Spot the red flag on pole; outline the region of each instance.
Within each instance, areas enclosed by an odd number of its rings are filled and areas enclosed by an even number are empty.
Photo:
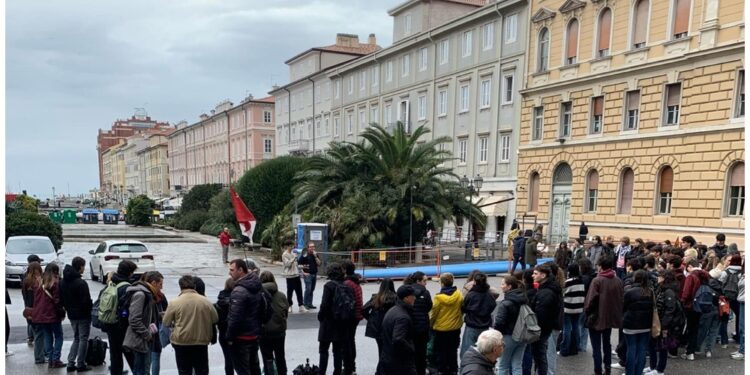
[[[242,233],[249,238],[251,245],[256,224],[256,220],[252,213],[230,185],[230,194],[237,221],[240,225]]]

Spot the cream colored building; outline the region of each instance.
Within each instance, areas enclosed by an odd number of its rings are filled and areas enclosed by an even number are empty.
[[[744,3],[740,0],[646,0],[626,1],[539,0],[532,2],[527,74],[523,91],[517,212],[535,216],[538,223],[544,224],[545,240],[554,243],[578,235],[578,225],[584,220],[591,235],[610,235],[661,241],[689,234],[706,244],[713,244],[716,233],[725,232],[728,242],[736,242],[744,249],[744,15]]]
[[[142,193],[154,200],[169,198],[170,194],[170,189],[169,170],[167,154],[168,154],[168,147],[167,136],[175,130],[169,130],[163,133],[153,134],[148,136],[146,146],[137,153],[137,158],[140,169],[140,178],[142,189]]]
[[[227,100],[217,105],[210,115],[203,113],[197,123],[189,125],[185,122],[178,124],[176,131],[167,136],[168,146],[169,177],[172,195],[188,190],[196,185],[211,183],[227,184],[238,180],[249,169],[265,160],[272,158],[275,153],[274,132],[274,102],[273,97],[254,99],[250,96],[237,105]]]

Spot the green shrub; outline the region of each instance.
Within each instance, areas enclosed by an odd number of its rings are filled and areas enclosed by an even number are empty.
[[[202,185],[197,185],[191,188],[187,194],[183,198],[182,203],[178,211],[179,214],[186,213],[197,210],[207,211],[210,207],[210,199],[223,190],[221,184],[204,184]]]
[[[63,242],[62,227],[59,223],[54,223],[49,217],[40,215],[36,213],[25,211],[19,211],[6,215],[6,240],[12,236],[31,235],[48,236],[56,249],[60,249]]]
[[[210,218],[209,212],[198,210],[181,214],[175,221],[175,226],[179,229],[194,231],[199,231],[202,225],[206,223]]]
[[[208,221],[203,224],[200,228],[200,233],[213,236],[217,236],[225,227],[230,229],[229,230],[231,238],[240,239],[240,233],[238,229],[230,224],[218,222],[213,219],[209,219]]]
[[[140,195],[133,198],[128,201],[126,222],[128,225],[143,226],[151,226],[151,220],[155,203],[145,195]]]

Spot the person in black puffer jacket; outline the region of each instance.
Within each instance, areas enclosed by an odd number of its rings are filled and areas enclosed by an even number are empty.
[[[460,356],[463,357],[463,355],[471,346],[475,344],[479,335],[490,327],[492,323],[492,314],[496,306],[495,300],[489,292],[490,287],[488,283],[486,274],[479,272],[474,276],[474,284],[464,299],[462,305],[462,311],[465,315],[464,316],[465,327],[461,345]]]
[[[234,368],[232,362],[230,347],[226,339],[227,324],[230,302],[231,301],[230,296],[235,284],[234,280],[232,278],[228,278],[225,283],[225,288],[219,292],[216,303],[214,305],[219,318],[218,324],[219,336],[218,340],[224,356],[225,367],[225,375],[234,375]]]
[[[505,347],[499,363],[499,374],[506,374],[511,373],[516,374],[521,373],[522,367],[522,362],[526,346],[527,344],[513,340],[512,335],[516,322],[518,318],[521,306],[527,304],[527,298],[522,284],[515,277],[507,276],[502,279],[501,285],[504,295],[504,299],[498,303],[495,317],[494,328],[498,331],[503,334],[503,342]]]
[[[654,297],[653,293],[649,287],[649,276],[647,271],[639,270],[633,274],[633,286],[624,293],[624,301],[623,330],[625,337],[627,347],[626,374],[641,374],[645,366],[645,355],[649,345],[654,303]]]
[[[550,266],[542,265],[535,268],[533,274],[534,281],[538,286],[536,295],[531,302],[531,308],[536,314],[538,323],[541,329],[540,339],[532,344],[531,343],[532,355],[539,375],[546,375],[548,370],[547,353],[547,347],[549,339],[553,329],[560,329],[560,321],[562,302],[562,290],[558,282],[553,275]]]
[[[260,373],[260,366],[258,358],[259,338],[264,320],[270,319],[266,311],[261,310],[264,306],[262,285],[256,272],[257,268],[254,264],[250,265],[244,260],[240,259],[230,261],[229,272],[235,281],[235,285],[230,295],[230,302],[227,320],[226,339],[230,344],[232,354],[234,370],[238,373]]]
[[[85,260],[80,257],[75,257],[72,261],[72,265],[66,265],[63,271],[63,278],[60,284],[60,296],[71,324],[74,334],[74,339],[70,349],[70,353],[68,357],[67,367],[68,371],[78,370],[79,371],[88,371],[92,367],[87,367],[85,362],[88,344],[88,340],[91,324],[91,311],[93,305],[89,290],[88,285],[81,277],[85,269]]]
[[[414,324],[414,332],[415,358],[417,375],[424,375],[426,371],[426,366],[427,344],[429,340],[429,313],[432,308],[432,298],[430,292],[426,289],[427,277],[423,272],[417,271],[409,276],[404,282],[405,285],[411,285],[414,290],[416,298],[413,307],[412,319]]]
[[[512,267],[510,272],[512,275],[515,271],[516,267],[520,262],[522,272],[526,267],[525,259],[524,258],[525,254],[525,250],[527,238],[523,236],[519,235],[513,241],[513,260]]]
[[[271,295],[272,313],[271,319],[263,325],[262,335],[260,341],[260,347],[264,365],[264,374],[272,374],[274,371],[274,364],[278,374],[287,374],[287,368],[285,354],[285,338],[287,326],[288,311],[289,307],[286,295],[279,291],[273,274],[269,271],[263,271],[260,275],[260,280],[265,290]]]
[[[381,281],[379,292],[373,295],[371,299],[363,307],[363,315],[367,322],[365,333],[366,337],[375,338],[378,349],[378,358],[380,358],[383,349],[382,345],[381,332],[382,323],[386,313],[395,305],[398,299],[395,290],[393,280],[386,278]],[[381,365],[379,362],[376,369],[380,369]]]
[[[658,285],[656,295],[656,301],[662,332],[661,336],[651,341],[649,358],[650,362],[650,366],[647,370],[655,370],[657,374],[663,374],[667,364],[668,354],[668,350],[675,348],[678,344],[679,335],[682,334],[685,322],[685,318],[681,302],[679,300],[679,285],[673,273],[667,270],[661,270],[658,275]]]
[[[378,374],[389,375],[416,375],[416,370],[413,339],[414,335],[412,314],[413,312],[413,304],[415,299],[413,286],[409,285],[402,285],[397,292],[398,300],[395,306],[386,313],[382,324],[381,337],[383,345],[383,349],[380,356]]]
[[[342,370],[343,360],[343,346],[346,341],[346,326],[334,318],[334,302],[335,296],[340,285],[344,286],[345,275],[341,264],[335,262],[328,264],[327,269],[328,282],[326,282],[323,288],[323,293],[319,311],[317,316],[319,323],[318,339],[319,343],[319,366],[321,374],[325,374],[327,369],[329,356],[329,347],[332,346],[334,374],[340,374]]]

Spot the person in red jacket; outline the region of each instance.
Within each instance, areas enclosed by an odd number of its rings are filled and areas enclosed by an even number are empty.
[[[218,235],[222,249],[222,259],[224,264],[228,264],[228,249],[230,244],[231,236],[229,232],[229,229],[225,227],[222,232]]]
[[[60,368],[67,366],[60,360],[63,343],[63,332],[61,323],[65,316],[65,312],[60,298],[59,285],[59,275],[60,271],[58,265],[54,263],[50,263],[46,267],[42,277],[42,285],[34,290],[34,307],[32,313],[32,322],[36,324],[44,332],[45,342],[45,354],[49,359],[49,368]]]
[[[342,262],[345,273],[345,279],[344,284],[352,289],[355,301],[355,317],[354,321],[350,322],[346,332],[345,344],[343,348],[343,362],[345,374],[352,374],[356,373],[356,344],[355,339],[356,333],[356,329],[359,323],[363,318],[363,306],[362,289],[360,285],[361,276],[355,273],[355,265],[349,259]]]
[[[696,295],[698,288],[703,284],[708,283],[710,276],[708,272],[700,269],[699,262],[695,259],[690,259],[687,263],[687,270],[689,273],[681,290],[680,300],[683,304],[687,322],[687,330],[686,335],[688,338],[686,352],[682,357],[688,360],[694,360],[694,354],[698,349],[698,343],[699,323],[701,314],[697,312],[693,309],[693,301]]]

